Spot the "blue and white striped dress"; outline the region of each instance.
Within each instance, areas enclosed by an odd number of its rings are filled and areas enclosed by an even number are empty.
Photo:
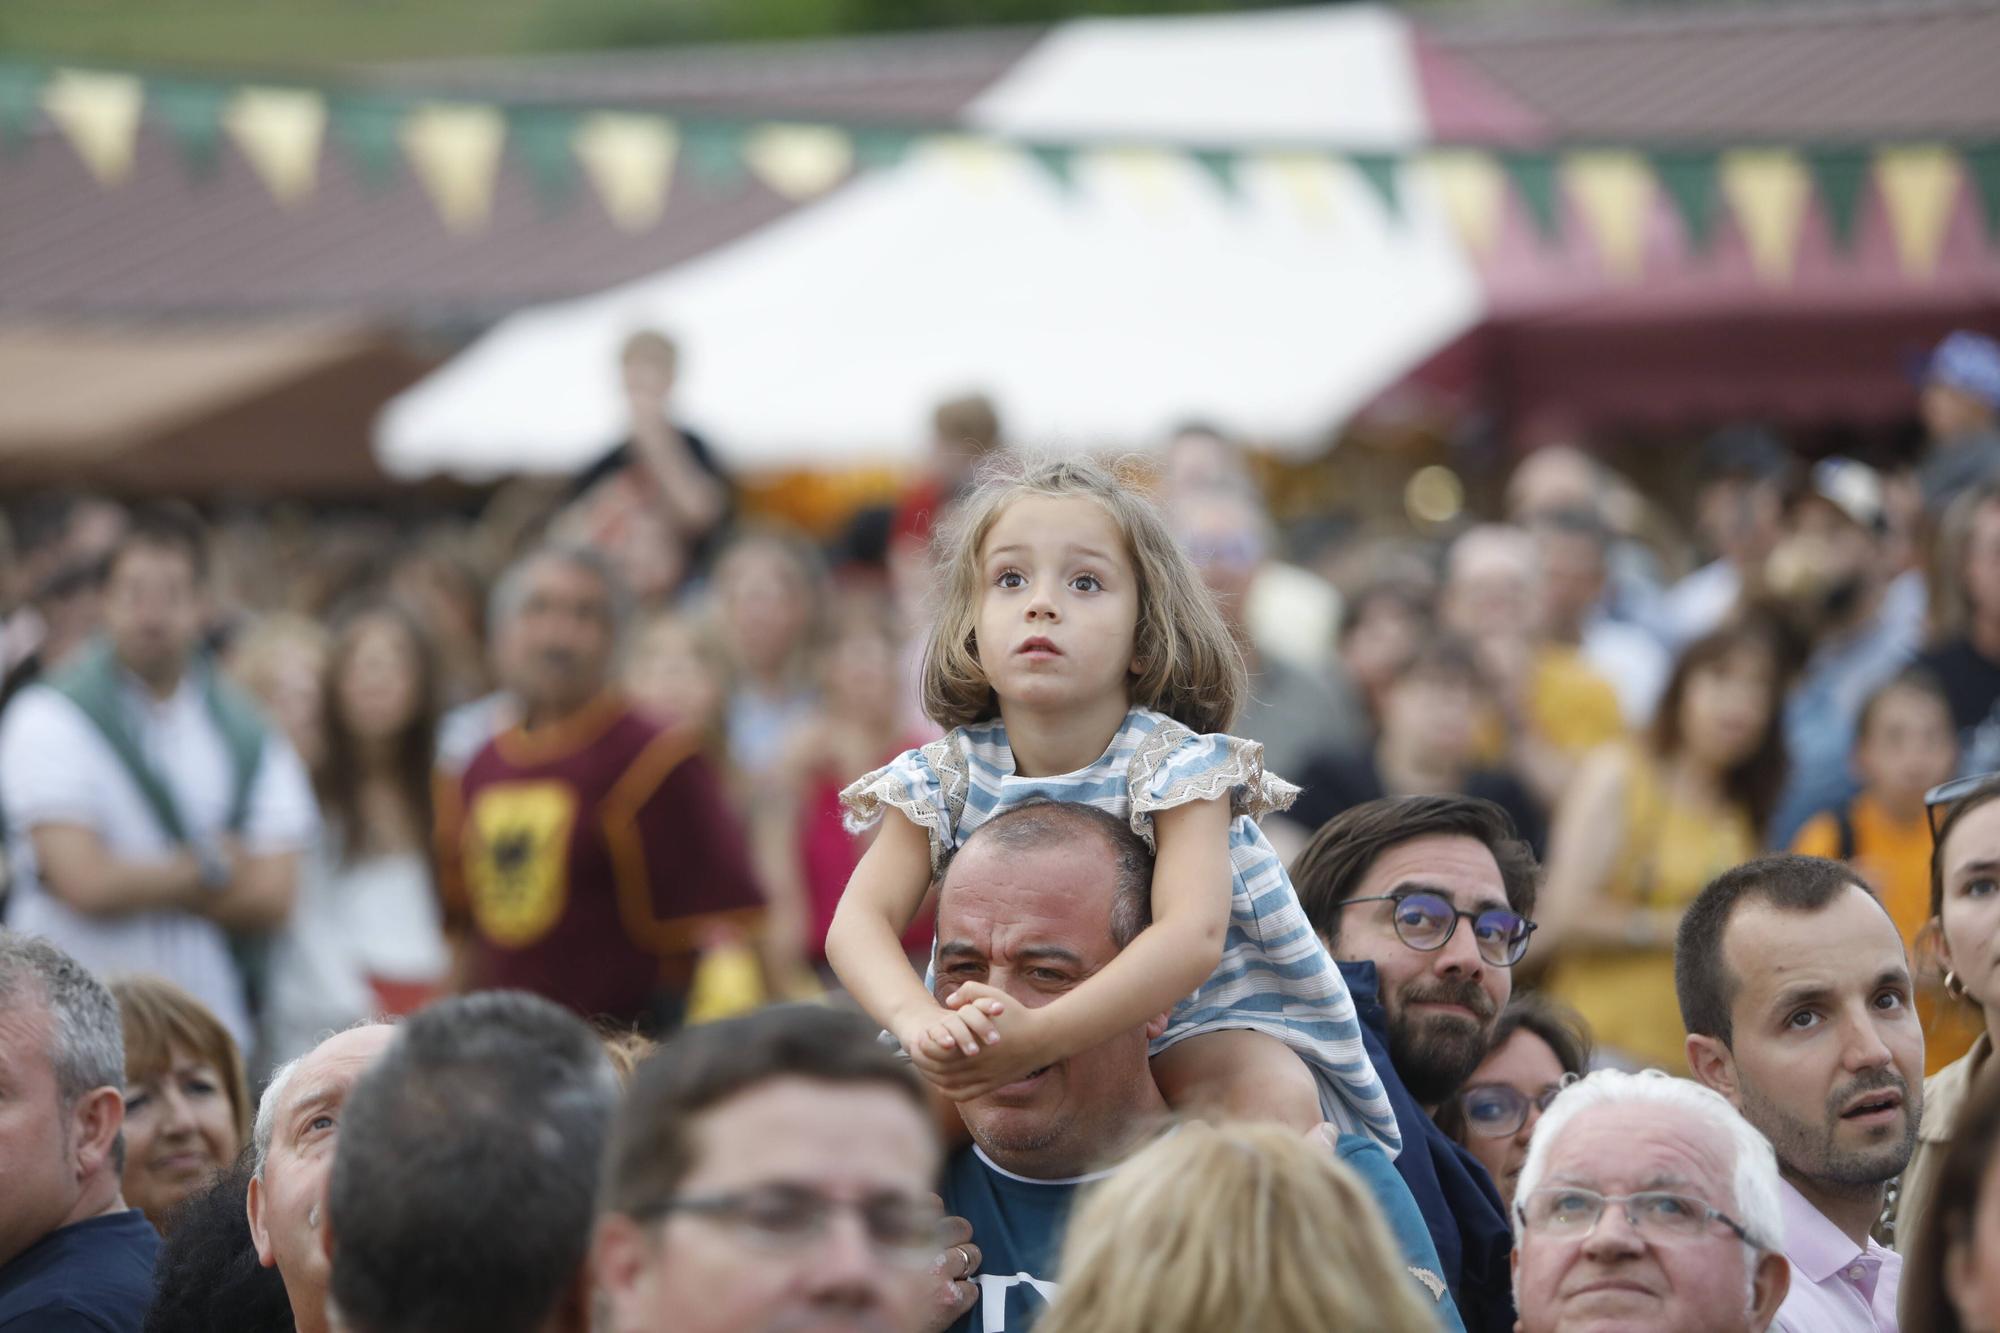
[[[1301,1054],[1318,1077],[1323,1115],[1347,1132],[1368,1135],[1394,1156],[1402,1145],[1395,1115],[1364,1047],[1353,1004],[1343,978],[1311,926],[1277,854],[1255,822],[1263,813],[1287,809],[1299,789],[1263,772],[1261,744],[1224,735],[1195,733],[1161,713],[1134,707],[1102,756],[1084,770],[1053,777],[1019,777],[1001,720],[963,727],[859,779],[841,793],[850,827],[859,832],[892,806],[928,833],[934,867],[986,820],[1035,798],[1088,804],[1121,817],[1153,847],[1152,813],[1229,793],[1235,816],[1229,832],[1233,885],[1231,917],[1220,967],[1196,992],[1175,1007],[1166,1031],[1152,1043],[1153,1055],[1198,1032],[1248,1028],[1276,1037]]]

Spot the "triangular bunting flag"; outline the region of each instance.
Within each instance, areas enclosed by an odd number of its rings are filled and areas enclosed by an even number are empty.
[[[1564,176],[1606,271],[1617,279],[1636,280],[1643,271],[1646,225],[1653,208],[1654,180],[1646,161],[1633,151],[1580,151],[1567,156],[1564,166]]]
[[[1796,259],[1801,227],[1812,190],[1809,174],[1795,153],[1782,149],[1745,149],[1724,154],[1719,167],[1722,188],[1744,236],[1755,271],[1765,283],[1782,283],[1790,278]]]
[[[1188,155],[1192,161],[1211,177],[1225,198],[1234,199],[1240,195],[1237,173],[1239,158],[1234,151],[1219,149],[1193,149]]]
[[[1956,154],[1942,145],[1915,145],[1881,150],[1877,163],[1880,185],[1903,271],[1913,278],[1927,281],[1934,277],[1956,203],[1961,172]]]
[[[1447,218],[1462,245],[1476,257],[1490,256],[1497,245],[1504,216],[1506,177],[1491,155],[1476,150],[1452,149],[1433,152],[1424,159],[1425,174],[1436,191]]]
[[[927,140],[922,147],[925,155],[945,168],[959,186],[975,194],[988,197],[1000,190],[1008,167],[1018,160],[1011,150],[994,140],[970,135],[940,135]]]
[[[81,159],[101,185],[115,185],[129,173],[134,159],[135,141],[143,107],[143,83],[135,76],[64,69],[56,72],[43,89],[41,105],[69,139]]]
[[[743,154],[744,131],[741,125],[724,122],[683,120],[680,129],[680,156],[686,159],[696,177],[704,184],[719,189],[734,187],[742,181],[746,170]]]
[[[546,209],[552,211],[566,203],[572,194],[577,174],[576,118],[570,112],[538,108],[522,108],[513,112],[509,118],[508,137],[509,150],[516,155],[526,168]]]
[[[1985,234],[1989,244],[2000,242],[2000,144],[1982,144],[1962,150],[1964,164],[1979,198],[1984,216]]]
[[[26,144],[41,113],[42,71],[34,66],[10,62],[0,63],[0,145],[12,150]]]
[[[654,116],[605,113],[588,117],[576,131],[575,151],[613,223],[627,232],[642,232],[657,223],[663,213],[679,141],[673,124]]]
[[[1853,247],[1862,193],[1868,177],[1869,155],[1866,150],[1849,146],[1823,146],[1805,150],[1805,157],[1825,213],[1831,238],[1838,252],[1850,253]]]
[[[1157,217],[1173,209],[1178,186],[1175,155],[1159,148],[1121,147],[1092,154],[1094,161],[1108,176],[1120,193],[1138,204],[1142,210]]]
[[[1555,158],[1547,152],[1517,152],[1503,153],[1501,160],[1505,170],[1521,197],[1543,243],[1555,243],[1561,236],[1560,202],[1557,193]]]
[[[278,203],[289,206],[302,200],[315,186],[327,115],[324,100],[317,92],[293,89],[246,87],[237,94],[223,115],[224,126]]]
[[[330,134],[343,146],[363,184],[379,190],[389,184],[394,176],[401,151],[400,134],[407,107],[375,99],[352,99],[344,97],[335,100],[330,109]]]
[[[476,104],[429,104],[415,109],[405,121],[400,138],[411,165],[448,229],[461,232],[476,230],[487,222],[506,132],[505,121],[497,107]]]
[[[230,94],[225,85],[174,80],[152,80],[148,91],[151,114],[169,130],[181,149],[190,171],[198,176],[207,174],[216,164],[221,138],[223,116]]]
[[[1026,149],[1029,155],[1060,188],[1068,190],[1074,187],[1074,150],[1068,146],[1056,144],[1028,144]]]
[[[900,165],[908,154],[913,142],[913,136],[906,132],[880,129],[857,132],[854,138],[854,152],[856,165],[859,169],[869,171],[890,169]]]
[[[1707,253],[1713,237],[1714,209],[1719,153],[1713,150],[1662,150],[1653,154],[1652,163],[1655,174],[1679,218],[1690,253],[1700,255]]]
[[[1399,160],[1395,155],[1379,153],[1356,153],[1348,155],[1350,163],[1380,201],[1386,215],[1392,220],[1400,219],[1403,213],[1398,182]]]
[[[1257,160],[1279,185],[1298,219],[1307,226],[1321,228],[1332,226],[1339,217],[1339,184],[1332,159],[1322,154],[1303,152],[1266,154]]]
[[[797,203],[825,193],[849,173],[853,164],[853,144],[848,135],[830,126],[800,125],[768,125],[751,133],[743,148],[744,158],[758,178],[773,191]]]

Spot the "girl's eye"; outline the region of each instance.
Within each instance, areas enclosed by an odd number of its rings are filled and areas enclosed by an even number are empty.
[[[1089,574],[1079,574],[1071,580],[1071,586],[1079,591],[1090,592],[1102,590],[1102,583],[1096,576]]]
[[[995,580],[997,586],[1009,589],[1016,589],[1025,585],[1025,577],[1018,571],[1009,569],[1001,572]]]

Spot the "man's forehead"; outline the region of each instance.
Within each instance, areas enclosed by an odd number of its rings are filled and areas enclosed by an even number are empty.
[[[1505,883],[1493,853],[1480,840],[1464,835],[1430,835],[1409,840],[1381,852],[1362,877],[1351,897],[1367,897],[1392,892],[1401,884],[1415,884],[1447,896],[1458,906],[1507,901]]]
[[[286,1085],[284,1108],[299,1106],[307,1099],[323,1097],[331,1090],[343,1090],[381,1054],[395,1036],[395,1029],[387,1025],[373,1025],[336,1034],[300,1060]]]
[[[1858,886],[1849,886],[1820,910],[1794,911],[1763,900],[1740,904],[1725,927],[1722,953],[1737,999],[1757,1003],[1804,987],[1844,988],[1876,986],[1883,975],[1907,966],[1907,956],[1898,930],[1874,896]]]
[[[1579,1184],[1611,1193],[1650,1189],[1692,1189],[1714,1200],[1726,1199],[1730,1186],[1729,1165],[1733,1148],[1718,1125],[1677,1108],[1644,1103],[1625,1103],[1590,1107],[1569,1121],[1551,1148],[1545,1173],[1548,1182]]]

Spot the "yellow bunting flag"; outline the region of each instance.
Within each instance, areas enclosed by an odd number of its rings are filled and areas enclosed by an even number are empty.
[[[1338,221],[1341,185],[1338,168],[1329,156],[1309,152],[1267,154],[1258,159],[1259,166],[1276,182],[1300,222],[1311,228],[1329,228]]]
[[[1089,154],[1089,160],[1103,171],[1119,192],[1136,203],[1146,213],[1156,216],[1171,212],[1184,185],[1179,156],[1162,149],[1134,147],[1119,147]]]
[[[1782,149],[1745,149],[1724,154],[1720,162],[1722,190],[1745,237],[1755,271],[1764,282],[1776,284],[1787,281],[1793,272],[1803,223],[1812,191],[1810,172],[1795,152]]]
[[[663,214],[679,143],[677,130],[672,123],[653,116],[605,113],[589,117],[577,130],[574,140],[576,153],[613,223],[625,232],[641,232],[655,225]]]
[[[487,222],[506,132],[503,114],[494,106],[471,104],[430,104],[413,111],[402,126],[401,142],[414,170],[448,229],[461,232],[479,229]]]
[[[1464,247],[1478,257],[1490,256],[1497,245],[1504,214],[1507,187],[1503,170],[1490,154],[1468,149],[1450,149],[1429,153],[1423,161],[1424,174],[1437,194],[1451,227]]]
[[[1881,150],[1875,166],[1902,268],[1907,276],[1927,281],[1934,277],[1956,202],[1961,176],[1960,162],[1955,152],[1941,145],[1918,145]]]
[[[990,139],[968,135],[941,135],[925,139],[919,149],[923,157],[944,167],[956,184],[975,194],[989,197],[999,192],[1006,182],[1008,172],[1016,166],[1018,156],[1015,151]]]
[[[42,91],[42,107],[69,139],[81,159],[101,185],[116,185],[130,172],[134,159],[136,135],[144,102],[143,83],[136,76],[62,69],[52,76]]]
[[[847,175],[853,164],[853,142],[848,135],[833,127],[804,125],[769,125],[752,133],[744,145],[744,158],[761,181],[777,193],[798,203],[825,193]]]
[[[1643,272],[1646,229],[1654,203],[1654,176],[1644,160],[1637,152],[1604,150],[1570,153],[1563,163],[1564,176],[1606,271],[1617,280],[1636,280]]]
[[[278,203],[289,206],[303,199],[314,188],[327,119],[325,100],[314,91],[277,88],[245,87],[232,100],[223,115],[223,125]]]

